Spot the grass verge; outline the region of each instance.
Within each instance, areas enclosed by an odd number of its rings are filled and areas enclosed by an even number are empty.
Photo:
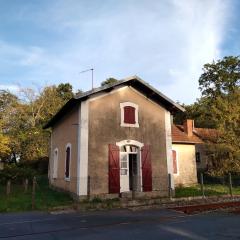
[[[180,197],[189,197],[202,196],[201,186],[199,185],[195,185],[197,186],[185,187],[177,187],[175,190],[175,197],[179,198]],[[217,196],[229,194],[229,187],[226,185],[214,184],[210,184],[212,185],[204,185],[204,190],[205,196]],[[232,191],[234,195],[240,195],[240,187],[233,187]]]
[[[24,193],[24,189],[23,185],[16,184],[12,184],[11,188],[11,192],[9,196],[6,195],[6,186],[0,184],[0,212],[14,212],[27,211],[32,210],[32,190],[30,186],[28,191]],[[37,179],[37,183],[35,199],[35,206],[34,210],[49,210],[52,208],[62,206],[72,206],[73,202],[72,198],[66,193],[56,191],[50,188],[49,187],[48,181],[46,177]]]

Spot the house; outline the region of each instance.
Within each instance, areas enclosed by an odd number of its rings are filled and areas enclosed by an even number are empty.
[[[208,170],[208,168],[211,164],[211,154],[209,154],[209,151],[207,145],[216,143],[219,136],[219,132],[217,129],[203,128],[194,128],[193,130],[196,135],[205,143],[203,144],[196,144],[196,154],[197,170],[198,172],[202,172]]]
[[[186,186],[191,185],[197,183],[197,177],[196,173],[207,171],[209,166],[211,166],[211,154],[209,154],[208,144],[212,144],[216,143],[219,136],[219,132],[215,129],[205,128],[196,128],[194,125],[194,120],[188,119],[181,125],[172,125],[172,129],[173,167],[174,180],[175,186],[182,185]]]
[[[101,87],[72,98],[61,109],[48,123],[45,128],[52,128],[51,139],[49,174],[50,183],[56,187],[70,192],[79,198],[89,195],[93,196],[116,197],[120,193],[134,190],[147,195],[167,196],[168,192],[169,174],[171,174],[171,188],[174,189],[172,150],[171,115],[178,111],[185,111],[182,107],[136,76],[121,80],[114,84]],[[180,144],[174,140],[174,148],[178,152],[177,157],[181,160],[182,156]]]
[[[188,186],[193,185],[197,183],[197,164],[198,150],[204,143],[200,137],[195,133],[194,128],[194,120],[187,119],[182,125],[172,125],[172,142],[173,164],[173,170],[174,180],[175,186]]]

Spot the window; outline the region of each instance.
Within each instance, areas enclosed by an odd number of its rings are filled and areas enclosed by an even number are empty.
[[[57,178],[58,164],[58,150],[57,147],[54,151],[53,162],[53,176],[51,177],[56,178]]]
[[[128,158],[126,153],[122,153],[121,155],[120,162],[120,171],[121,175],[127,175],[128,173]]]
[[[199,163],[201,162],[201,157],[200,152],[196,152],[196,162]]]
[[[173,164],[173,174],[178,174],[178,167],[177,154],[176,150],[172,150],[172,154]]]
[[[65,168],[65,179],[68,180],[70,179],[70,169],[71,153],[71,144],[67,144],[66,149],[66,153]]]
[[[130,102],[123,102],[125,103],[120,103],[121,115],[121,126],[124,127],[139,127],[138,118],[138,105],[135,104]]]

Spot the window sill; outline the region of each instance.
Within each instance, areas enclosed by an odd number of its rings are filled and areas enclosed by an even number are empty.
[[[69,178],[65,178],[65,181],[70,182],[70,176]]]
[[[134,127],[139,128],[139,123],[131,124],[123,123],[122,122],[120,126],[123,127]]]

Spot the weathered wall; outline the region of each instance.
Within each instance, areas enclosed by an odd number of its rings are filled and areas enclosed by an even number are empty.
[[[165,109],[152,102],[129,87],[125,87],[125,88],[97,99],[89,102],[89,158],[88,162],[89,170],[89,174],[91,178],[91,194],[95,194],[108,193],[108,144],[115,144],[120,141],[128,139],[135,140],[145,144],[150,144],[151,148],[152,169],[153,179],[153,190],[158,190],[165,194],[167,193],[167,171],[166,148],[166,142],[164,121]],[[129,101],[139,105],[139,128],[131,127],[120,127],[121,120],[120,103]]]
[[[192,185],[197,183],[197,172],[196,168],[195,151],[195,145],[185,144],[173,144],[172,148],[177,152],[178,172],[178,174],[174,174],[174,180],[175,186],[181,185],[188,186]]]
[[[52,132],[51,146],[50,165],[50,177],[51,183],[55,186],[63,189],[70,192],[76,193],[77,185],[77,153],[78,131],[78,106],[71,111],[53,127]],[[71,149],[70,172],[70,181],[65,180],[65,167],[66,149],[66,145],[71,142]],[[55,148],[58,148],[58,164],[57,179],[52,179],[53,167],[53,153]]]

